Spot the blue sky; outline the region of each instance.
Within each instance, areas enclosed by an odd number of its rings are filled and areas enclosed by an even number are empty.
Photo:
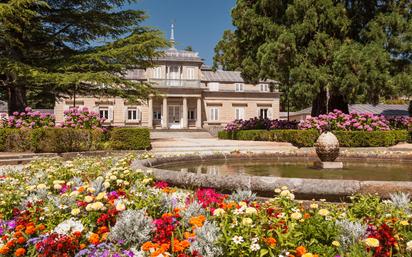
[[[231,10],[235,5],[236,0],[142,0],[130,6],[130,8],[144,10],[150,17],[142,24],[156,27],[164,32],[168,39],[170,35],[170,27],[172,20],[176,20],[175,31],[175,39],[177,43],[177,48],[182,49],[189,45],[193,47],[194,51],[199,52],[200,57],[205,58],[205,63],[211,65],[213,60],[214,48],[216,44],[223,34],[224,30],[233,28],[231,20]]]

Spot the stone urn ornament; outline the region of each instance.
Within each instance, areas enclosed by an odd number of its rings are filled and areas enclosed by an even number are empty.
[[[339,142],[336,136],[330,131],[326,131],[321,134],[317,140],[315,146],[316,152],[321,162],[314,163],[318,167],[328,169],[339,168],[343,168],[343,162],[335,162],[339,155]]]

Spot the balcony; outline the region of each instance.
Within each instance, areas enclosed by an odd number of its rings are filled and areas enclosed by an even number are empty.
[[[200,88],[200,80],[193,80],[175,79],[177,80],[171,79],[150,79],[150,83],[151,82],[155,84],[154,87],[162,87],[160,88],[169,87],[175,87],[194,88]]]

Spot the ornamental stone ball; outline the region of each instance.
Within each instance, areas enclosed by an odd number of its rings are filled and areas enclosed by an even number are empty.
[[[315,144],[316,152],[319,158],[322,162],[332,162],[336,160],[336,159],[339,155],[339,142],[337,138],[333,133],[329,132],[323,132],[319,137],[316,142]]]

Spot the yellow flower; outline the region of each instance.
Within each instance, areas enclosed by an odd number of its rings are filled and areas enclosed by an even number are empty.
[[[380,244],[378,239],[374,238],[368,238],[364,240],[364,243],[369,247],[370,247],[374,248],[379,247]]]
[[[311,209],[317,209],[319,207],[318,204],[314,203],[313,202],[310,206]]]
[[[77,216],[80,212],[80,209],[78,208],[74,208],[76,209],[72,209],[71,213],[73,216]]]
[[[218,208],[214,210],[213,213],[214,216],[221,216],[225,214],[225,213],[224,209],[220,208]]]
[[[253,220],[250,218],[243,218],[242,221],[242,225],[248,226],[252,224],[253,224]]]
[[[106,194],[106,192],[101,192],[96,196],[96,200],[100,201],[101,200],[104,198],[105,198]]]
[[[402,220],[401,222],[400,220],[400,224],[404,226],[410,225],[408,224],[410,223],[406,220]]]
[[[293,219],[298,220],[302,218],[302,214],[299,212],[295,212],[293,213],[289,216]]]
[[[91,196],[86,196],[84,199],[85,202],[89,203],[93,201],[93,197]]]
[[[339,247],[341,245],[339,241],[333,241],[332,244],[334,246]]]
[[[243,207],[247,207],[247,203],[243,201],[241,201],[240,203],[239,201],[239,206]]]
[[[311,253],[306,253],[301,256],[302,257],[313,257],[315,256]]]
[[[125,204],[121,202],[116,205],[116,210],[119,211],[124,211],[126,208]]]
[[[45,189],[48,187],[44,184],[39,184],[38,186],[37,184],[37,189]]]
[[[247,209],[246,207],[245,213],[249,215],[257,214],[257,210],[256,209],[252,207],[248,207]]]
[[[146,178],[142,180],[143,185],[144,184],[147,184],[151,182],[153,180],[150,178]]]
[[[318,213],[320,214],[318,215],[325,216],[329,215],[330,212],[326,209],[320,209]]]

